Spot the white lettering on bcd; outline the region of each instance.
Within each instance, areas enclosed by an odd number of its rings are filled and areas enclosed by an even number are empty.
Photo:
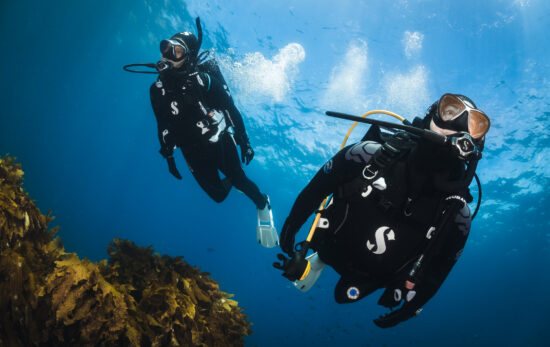
[[[384,226],[377,229],[375,233],[375,239],[376,243],[372,244],[368,239],[366,245],[369,250],[370,251],[377,255],[383,254],[386,250],[386,246],[385,235],[387,236],[387,241],[391,241],[395,240],[395,233],[390,227]],[[374,252],[373,250],[376,244],[376,249]]]
[[[171,109],[172,109],[171,113],[174,115],[178,115],[179,113],[178,105],[176,101],[172,101],[171,104]]]

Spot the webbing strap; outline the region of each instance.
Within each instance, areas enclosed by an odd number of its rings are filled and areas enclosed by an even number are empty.
[[[406,154],[416,144],[407,133],[402,132],[398,132],[381,145],[374,154],[371,159],[366,165],[361,176],[356,177],[352,181],[342,185],[339,187],[336,196],[339,198],[345,198],[362,191],[372,182],[379,177],[380,177],[384,170],[386,169]],[[370,175],[365,175],[366,171]]]

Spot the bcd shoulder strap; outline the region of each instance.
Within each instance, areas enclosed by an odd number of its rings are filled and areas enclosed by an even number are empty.
[[[416,144],[411,135],[405,132],[398,132],[388,137],[374,154],[363,170],[362,175],[357,177],[349,182],[340,186],[336,194],[336,198],[345,198],[363,191],[367,186],[374,182],[379,178],[384,176],[384,171],[391,167],[393,164],[405,156]],[[378,132],[378,136],[382,139],[382,135],[378,129],[372,132]],[[365,137],[370,134],[368,132]],[[369,132],[372,130],[373,126]]]

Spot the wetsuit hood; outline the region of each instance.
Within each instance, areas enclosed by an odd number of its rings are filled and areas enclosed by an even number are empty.
[[[163,71],[158,70],[161,73],[165,72],[169,73],[174,72],[184,72],[189,73],[195,70],[201,59],[199,53],[200,48],[202,44],[202,28],[199,17],[197,17],[196,22],[198,37],[192,33],[187,31],[174,34],[170,39],[161,41],[160,50],[163,55],[163,58],[178,62],[183,61],[182,67],[174,68],[173,65]],[[176,57],[176,53],[173,48],[181,48],[181,56]]]

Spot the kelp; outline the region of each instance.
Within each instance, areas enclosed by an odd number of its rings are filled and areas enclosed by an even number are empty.
[[[54,238],[57,228],[47,229],[52,219],[50,213],[43,215],[22,188],[23,171],[13,158],[5,157],[0,160],[0,346],[47,346],[51,345],[72,346],[120,345],[127,346],[244,346],[244,336],[251,334],[250,324],[236,301],[230,299],[232,295],[222,292],[217,283],[205,272],[186,263],[182,258],[156,254],[151,247],[139,247],[127,240],[114,239],[106,249],[110,259],[95,263],[78,257],[75,253],[66,253],[59,237]]]

